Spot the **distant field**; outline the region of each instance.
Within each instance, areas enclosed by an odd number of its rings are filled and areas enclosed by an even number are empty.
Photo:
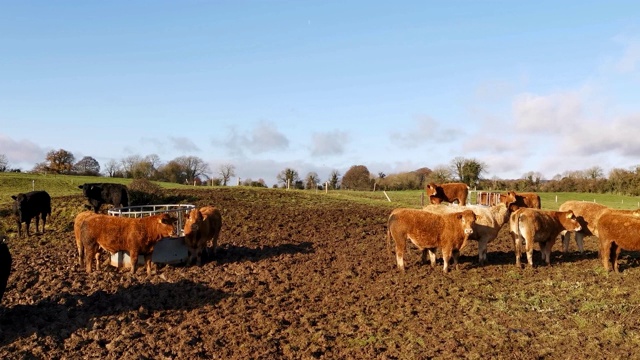
[[[46,190],[52,196],[60,196],[80,194],[79,185],[89,182],[110,182],[128,185],[132,180],[120,178],[62,175],[46,175],[22,173],[0,173],[0,204],[12,201],[10,196],[23,192],[27,192],[35,190]],[[385,204],[391,207],[421,207],[423,203],[423,190],[391,191],[384,192],[380,191],[349,191],[335,190],[327,191],[302,190],[260,189],[266,191],[289,191],[302,192],[363,203],[378,204]],[[596,202],[612,208],[627,209],[634,209],[640,207],[640,197],[605,194],[575,193],[539,193],[543,209],[556,210],[564,201],[573,200]],[[156,182],[160,187],[182,189],[193,188],[193,186],[162,182]],[[476,192],[470,192],[470,203],[476,203]],[[213,187],[197,187],[203,190],[209,190]],[[429,202],[424,198],[424,204]]]

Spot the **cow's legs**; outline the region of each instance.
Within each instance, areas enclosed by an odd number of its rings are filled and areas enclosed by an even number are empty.
[[[481,238],[478,242],[479,261],[480,265],[482,265],[486,262],[487,256],[487,246],[488,240],[485,238]]]
[[[563,253],[567,253],[570,241],[570,232],[563,230],[560,234],[562,240],[563,248]],[[577,237],[576,240],[577,242]]]
[[[609,241],[600,240],[600,244],[601,242],[600,249],[600,256],[602,260],[604,269],[607,271],[611,270],[610,269],[610,261],[611,257],[612,243]]]
[[[435,268],[436,262],[436,250],[435,248],[433,249],[428,249],[429,254],[430,262],[432,268]]]
[[[42,228],[42,234],[46,233],[45,232],[45,228],[47,215],[48,214],[44,213],[42,215],[42,223],[43,221]]]
[[[584,237],[585,235],[581,232],[575,232],[575,237],[578,248],[580,253],[582,254],[584,251]]]
[[[533,241],[528,239],[526,239],[526,250],[528,265],[531,267],[533,267],[533,251],[534,253],[533,245]]]
[[[453,256],[453,258],[454,266],[456,270],[459,270],[459,261],[458,263],[460,253],[458,249],[454,249],[452,254]]]
[[[613,267],[615,272],[619,274],[619,266],[618,262],[619,256],[621,249],[616,243],[612,243],[611,250],[610,249],[612,259],[613,261]]]
[[[404,263],[403,258],[406,247],[406,238],[403,236],[393,236],[394,241],[395,239],[396,249],[396,256],[397,266],[400,270],[404,271]]]
[[[136,268],[137,268],[138,256],[139,255],[137,250],[134,250],[130,251],[131,272],[131,274],[135,274]]]
[[[152,255],[150,254],[145,254],[144,256],[147,273],[148,276],[151,276],[151,259]]]
[[[452,253],[452,249],[447,247],[443,247],[442,250],[442,255],[444,263],[443,270],[445,273],[448,272],[449,266],[449,260],[451,257]]]

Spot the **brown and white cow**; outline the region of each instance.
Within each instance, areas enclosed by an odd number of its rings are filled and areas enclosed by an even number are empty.
[[[437,247],[441,249],[444,262],[443,272],[448,272],[450,258],[453,256],[454,266],[458,268],[459,251],[466,245],[468,238],[473,232],[476,216],[473,211],[469,210],[448,214],[435,214],[417,209],[400,208],[392,211],[389,217],[387,227],[387,241],[389,246],[392,238],[395,242],[397,267],[404,271],[404,254],[406,250],[407,238],[422,251],[422,259],[425,263],[428,250],[431,266],[435,267]]]
[[[608,209],[606,206],[591,202],[577,201],[569,200],[560,205],[559,211],[565,211],[572,210],[576,216],[582,228],[580,231],[575,232],[575,239],[580,253],[584,253],[584,236],[591,236],[596,234],[596,220],[602,211]],[[563,231],[561,234],[563,246],[563,252],[568,252],[568,250],[570,239],[570,232]]]
[[[189,257],[187,261],[187,266],[192,262],[193,258],[197,258],[197,265],[201,267],[202,261],[202,253],[206,248],[209,240],[212,240],[212,252],[215,255],[222,224],[222,217],[220,212],[217,208],[210,206],[206,206],[199,209],[195,209],[190,212],[189,216],[185,222],[184,229],[185,243],[189,250]]]
[[[453,203],[456,201],[463,206],[467,204],[467,200],[469,188],[465,183],[448,183],[440,184],[430,183],[426,185],[425,191],[429,199],[431,204],[439,204],[443,202]]]
[[[487,244],[495,239],[503,225],[509,221],[509,209],[508,205],[516,199],[512,197],[510,202],[505,203],[500,203],[490,207],[479,205],[467,205],[465,208],[442,205],[431,205],[423,207],[424,211],[440,214],[458,212],[464,209],[472,210],[476,216],[476,220],[473,229],[473,233],[468,238],[472,240],[478,240],[479,265],[483,265],[487,260]]]
[[[510,210],[515,211],[520,208],[526,208],[541,209],[541,201],[539,195],[536,193],[529,192],[517,193],[513,191],[510,191],[505,194],[501,194],[500,201],[504,203],[509,201],[513,196],[517,200],[510,205]]]
[[[158,241],[164,238],[173,236],[176,231],[175,223],[176,219],[165,213],[141,218],[132,218],[103,215],[98,214],[86,218],[80,226],[80,235],[85,254],[85,266],[88,273],[92,271],[91,259],[95,257],[98,250],[102,248],[112,253],[120,251],[128,251],[131,261],[131,274],[135,273],[138,257],[141,253],[144,257],[148,275],[151,275],[151,257],[154,247]]]
[[[619,266],[618,261],[621,250],[634,251],[640,251],[640,239],[638,235],[640,232],[640,212],[629,212],[623,213],[616,211],[603,211],[597,222],[597,231],[600,244],[601,257],[603,261],[604,268],[608,271],[610,270],[610,263],[613,262],[614,271],[619,273]]]
[[[520,268],[520,260],[522,252],[522,244],[525,242],[528,264],[533,267],[533,246],[535,242],[539,243],[543,259],[549,266],[550,260],[551,249],[557,237],[563,230],[572,231],[580,231],[581,227],[575,215],[572,211],[554,211],[526,208],[521,208],[510,215],[510,231],[515,247],[516,265]]]

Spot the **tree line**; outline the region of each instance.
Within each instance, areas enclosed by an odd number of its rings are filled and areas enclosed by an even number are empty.
[[[595,166],[584,170],[570,171],[555,176],[549,180],[542,179],[541,173],[531,171],[524,174],[518,179],[500,179],[496,177],[489,179],[483,177],[487,170],[487,165],[473,158],[456,157],[447,165],[441,165],[432,169],[425,167],[412,171],[389,174],[382,172],[373,175],[365,165],[353,165],[342,176],[338,170],[332,170],[327,179],[323,181],[316,172],[309,172],[303,179],[295,168],[285,168],[276,175],[277,182],[273,187],[300,189],[337,189],[366,191],[371,190],[423,190],[428,183],[462,182],[477,190],[494,191],[514,190],[520,192],[570,192],[611,193],[623,195],[640,196],[640,165],[627,169],[613,168],[606,177],[602,168]],[[145,156],[131,155],[119,160],[110,160],[102,168],[97,160],[90,156],[85,156],[77,161],[72,153],[63,149],[49,151],[43,161],[35,165],[31,172],[77,175],[102,176],[150,180],[185,184],[227,186],[236,175],[235,166],[229,163],[223,164],[212,171],[204,160],[195,156],[181,156],[164,163],[156,153]],[[21,169],[11,168],[6,156],[0,153],[0,172],[21,172]],[[263,179],[254,180],[250,178],[238,181],[238,185],[260,187],[268,187]]]

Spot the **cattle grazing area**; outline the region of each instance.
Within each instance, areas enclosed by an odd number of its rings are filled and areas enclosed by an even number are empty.
[[[620,273],[605,271],[598,257],[598,240],[592,236],[585,237],[582,255],[572,241],[566,254],[558,241],[551,250],[551,266],[544,266],[537,244],[534,248],[534,267],[515,267],[514,248],[507,223],[489,244],[486,265],[479,266],[477,241],[471,239],[461,251],[459,269],[443,272],[440,251],[435,268],[421,262],[421,253],[409,240],[404,257],[405,272],[398,270],[395,255],[387,252],[387,220],[397,204],[385,201],[349,201],[320,192],[234,187],[186,190],[163,190],[163,195],[177,202],[218,208],[223,219],[215,259],[204,258],[202,265],[154,266],[150,277],[141,268],[134,274],[108,265],[90,273],[79,263],[74,232],[74,218],[85,209],[86,199],[80,194],[52,198],[52,214],[45,233],[19,238],[11,217],[11,202],[0,203],[0,218],[6,225],[13,266],[0,307],[0,359],[126,358],[183,359],[357,359],[494,358],[635,358],[640,347],[640,253],[622,250],[619,261]]]

